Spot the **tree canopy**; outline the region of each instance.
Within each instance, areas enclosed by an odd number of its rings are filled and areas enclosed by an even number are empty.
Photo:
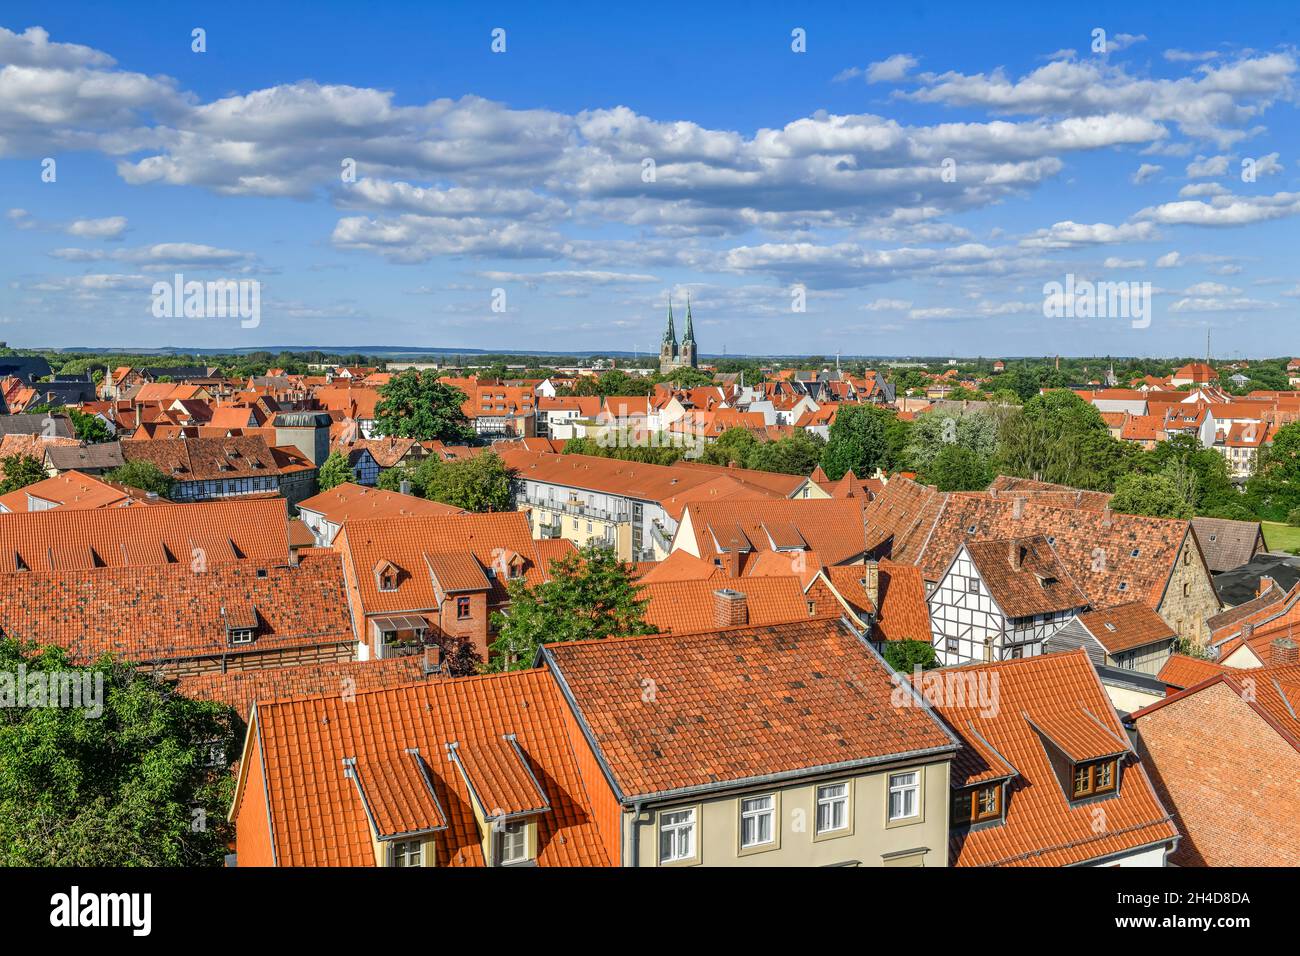
[[[590,544],[577,552],[556,560],[550,566],[550,580],[529,587],[521,578],[508,582],[510,605],[507,614],[493,613],[493,625],[498,634],[488,669],[498,671],[531,668],[538,648],[545,643],[655,633],[655,629],[644,620],[645,598],[641,597],[630,568],[611,550]]]
[[[234,789],[229,765],[239,756],[243,725],[231,707],[217,702],[189,700],[175,692],[174,685],[128,665],[107,660],[88,667],[72,667],[62,649],[24,647],[4,637],[0,641],[0,696],[10,694],[9,706],[0,708],[0,865],[15,866],[221,866],[233,832],[225,817]],[[21,687],[30,705],[34,686],[54,687],[56,682],[84,688],[78,706],[13,706]]]
[[[462,408],[467,396],[461,390],[440,381],[431,373],[422,374],[414,369],[407,369],[397,374],[379,388],[379,398],[375,411],[375,429],[380,435],[459,443],[471,440],[475,433]]]

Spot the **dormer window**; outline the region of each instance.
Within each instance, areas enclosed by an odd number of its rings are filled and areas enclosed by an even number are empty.
[[[1113,792],[1117,784],[1117,758],[1112,757],[1104,760],[1074,765],[1072,777],[1072,791],[1074,800]]]
[[[397,576],[394,570],[390,568],[381,573],[379,590],[385,592],[393,591],[397,589]]]
[[[954,827],[984,823],[1001,819],[1003,814],[1002,782],[996,782],[991,784],[961,789],[954,794],[952,821]]]
[[[254,629],[250,628],[234,628],[229,631],[229,639],[231,644],[247,644],[252,643],[254,636]]]

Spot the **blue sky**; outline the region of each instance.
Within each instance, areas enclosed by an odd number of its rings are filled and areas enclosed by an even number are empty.
[[[9,4],[0,13],[0,338],[19,346],[409,345],[501,349],[656,349],[669,294],[680,312],[689,292],[704,353],[1025,354],[1200,354],[1209,328],[1217,356],[1291,354],[1300,279],[1294,260],[1300,185],[1295,107],[1300,15],[1293,4],[1178,4],[1178,15],[1132,3],[1024,10],[1022,4],[788,5],[551,5],[310,4]],[[262,320],[255,329],[224,318],[154,319],[151,286],[180,272],[187,280],[246,279],[262,283]],[[1043,318],[1043,285],[1072,274],[1079,280],[1151,282],[1153,320]],[[206,30],[207,52],[191,51],[193,28]],[[505,53],[491,52],[492,29],[505,29]],[[356,182],[342,182],[342,160],[356,160]],[[41,181],[43,159],[56,160],[57,180]],[[806,31],[806,53],[791,50],[793,29]],[[794,311],[794,287],[806,289],[806,311]],[[1105,29],[1106,51],[1094,51],[1094,29]],[[504,311],[492,311],[494,290],[504,290]]]

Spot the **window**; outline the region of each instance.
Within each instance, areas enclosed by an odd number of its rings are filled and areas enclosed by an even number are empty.
[[[659,857],[660,863],[673,863],[692,859],[695,855],[695,809],[665,812],[660,814],[660,844]]]
[[[1183,597],[1190,597],[1190,582],[1184,582],[1183,587]]]
[[[920,776],[918,770],[888,775],[888,820],[891,822],[919,816]]]
[[[380,590],[385,592],[396,590],[397,584],[397,578],[396,573],[390,569],[384,572],[381,577]]]
[[[979,578],[969,578],[967,581],[967,589],[968,593],[978,593],[980,588],[979,582]]]
[[[1075,765],[1073,775],[1073,795],[1075,799],[1111,792],[1116,789],[1117,758],[1090,763]]]
[[[469,597],[462,596],[457,598],[456,603],[456,615],[458,620],[463,620],[469,618],[471,614],[471,605]]]
[[[816,834],[829,833],[847,829],[849,804],[848,783],[823,785],[817,788]]]
[[[510,822],[505,824],[499,832],[499,860],[502,865],[507,865],[526,862],[528,858],[527,847],[528,843],[526,826],[519,822]]]
[[[417,839],[407,841],[397,841],[392,844],[392,866],[397,867],[423,867],[422,857],[423,843]]]
[[[945,643],[945,647],[947,651],[956,653],[959,649],[959,641],[957,637],[951,636],[947,636]]]
[[[995,784],[990,786],[968,788],[957,791],[954,795],[951,825],[955,827],[990,821],[1001,817],[1001,784]]]
[[[807,604],[807,609],[809,617],[815,616],[816,610],[816,603],[810,600]]]
[[[230,642],[233,644],[242,644],[251,643],[254,637],[254,633],[253,629],[245,628],[237,628],[230,631]]]
[[[769,794],[755,797],[742,798],[740,804],[740,844],[742,849],[746,849],[774,843],[775,800],[773,795]]]

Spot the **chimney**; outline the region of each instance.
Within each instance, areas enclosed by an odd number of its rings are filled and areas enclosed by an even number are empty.
[[[1274,665],[1287,664],[1294,664],[1300,661],[1300,647],[1292,639],[1285,637],[1280,637],[1271,642],[1269,647],[1270,653],[1269,663]]]
[[[1022,567],[1023,557],[1023,551],[1018,539],[1012,539],[1009,541],[1008,554],[1008,560],[1011,567],[1014,571],[1020,571]]]
[[[865,567],[865,587],[872,606],[873,613],[879,614],[879,572],[878,561],[868,561]]]
[[[423,663],[423,673],[426,677],[432,674],[438,674],[442,672],[442,667],[441,658],[442,654],[440,645],[432,644],[424,646]]]
[[[411,492],[411,482],[407,479],[401,479],[399,486],[399,490],[402,495],[409,495]]]
[[[726,556],[728,576],[734,578],[740,577],[740,552],[738,539],[733,537],[731,541],[730,548]]]
[[[1025,499],[1022,497],[1015,497],[1013,500],[1013,518],[1016,520],[1020,520],[1023,516],[1023,510]]]
[[[725,628],[748,624],[748,616],[747,599],[745,594],[731,589],[719,589],[714,591],[714,625],[719,628]]]
[[[1276,583],[1270,576],[1264,575],[1259,580],[1257,585],[1256,596],[1262,595],[1267,590],[1276,584]]]

